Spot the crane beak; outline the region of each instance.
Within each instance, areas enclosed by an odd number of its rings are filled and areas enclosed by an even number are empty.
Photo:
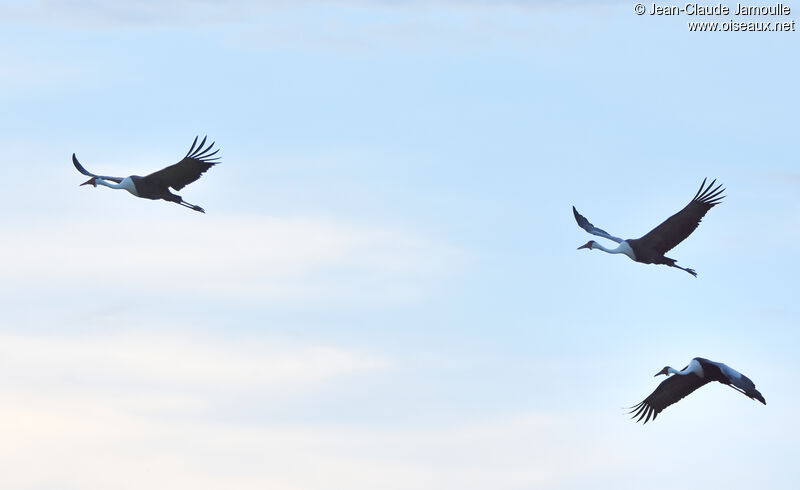
[[[87,185],[91,185],[95,187],[96,187],[96,178],[93,177],[86,182],[85,181],[82,185],[81,183],[80,186]]]
[[[591,242],[577,248],[577,250],[584,249],[590,249],[591,247]]]

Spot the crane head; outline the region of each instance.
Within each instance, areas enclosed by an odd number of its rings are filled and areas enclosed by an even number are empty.
[[[654,377],[656,377],[663,374],[663,375],[667,376],[669,372],[669,366],[665,366],[664,368],[654,375]]]
[[[581,246],[576,249],[578,250],[583,249],[585,248],[591,250],[596,243],[596,242],[592,240]]]
[[[97,186],[96,179],[96,177],[92,177],[92,178],[82,184],[80,184],[80,186],[87,185],[91,185],[95,187]]]

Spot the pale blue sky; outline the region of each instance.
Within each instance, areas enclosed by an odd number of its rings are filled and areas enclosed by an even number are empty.
[[[798,239],[798,33],[689,33],[687,19],[634,15],[634,2],[324,1],[220,3],[174,0],[121,2],[0,1],[0,137],[6,162],[0,216],[4,224],[0,396],[0,487],[12,489],[452,489],[789,488],[800,475],[787,461],[797,460],[797,268],[791,252]],[[573,221],[571,205],[617,237],[638,238],[688,202],[704,177],[720,179],[728,196],[670,256],[699,272],[697,280],[681,271],[575,249],[590,238]],[[115,175],[146,174],[181,159],[197,133],[218,142],[222,163],[180,194],[208,211],[205,216],[168,203],[135,199],[123,192],[77,186],[85,180],[69,162],[74,151],[89,170]],[[768,402],[766,408],[720,385],[705,387],[643,427],[627,419],[621,407],[637,404],[658,385],[653,375],[666,364],[680,369],[695,355],[723,361],[751,377]]]

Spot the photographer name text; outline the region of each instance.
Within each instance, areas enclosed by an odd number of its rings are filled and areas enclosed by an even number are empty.
[[[731,15],[731,9],[726,5],[719,3],[715,5],[706,5],[695,3],[688,3],[682,6],[674,5],[660,5],[653,3],[651,9],[646,13],[656,16],[676,16],[680,15],[697,16],[709,16],[713,15],[720,16]],[[787,16],[791,14],[791,10],[789,6],[779,3],[772,5],[745,5],[737,3],[732,15],[741,16]]]

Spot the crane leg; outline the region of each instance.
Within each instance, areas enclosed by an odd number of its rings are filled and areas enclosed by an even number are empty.
[[[693,269],[689,268],[685,268],[674,264],[671,266],[685,271],[692,275],[692,276],[697,277],[697,276],[696,272]]]
[[[181,201],[177,203],[183,206],[205,214],[205,212],[203,208],[199,206],[191,204],[182,200]]]

